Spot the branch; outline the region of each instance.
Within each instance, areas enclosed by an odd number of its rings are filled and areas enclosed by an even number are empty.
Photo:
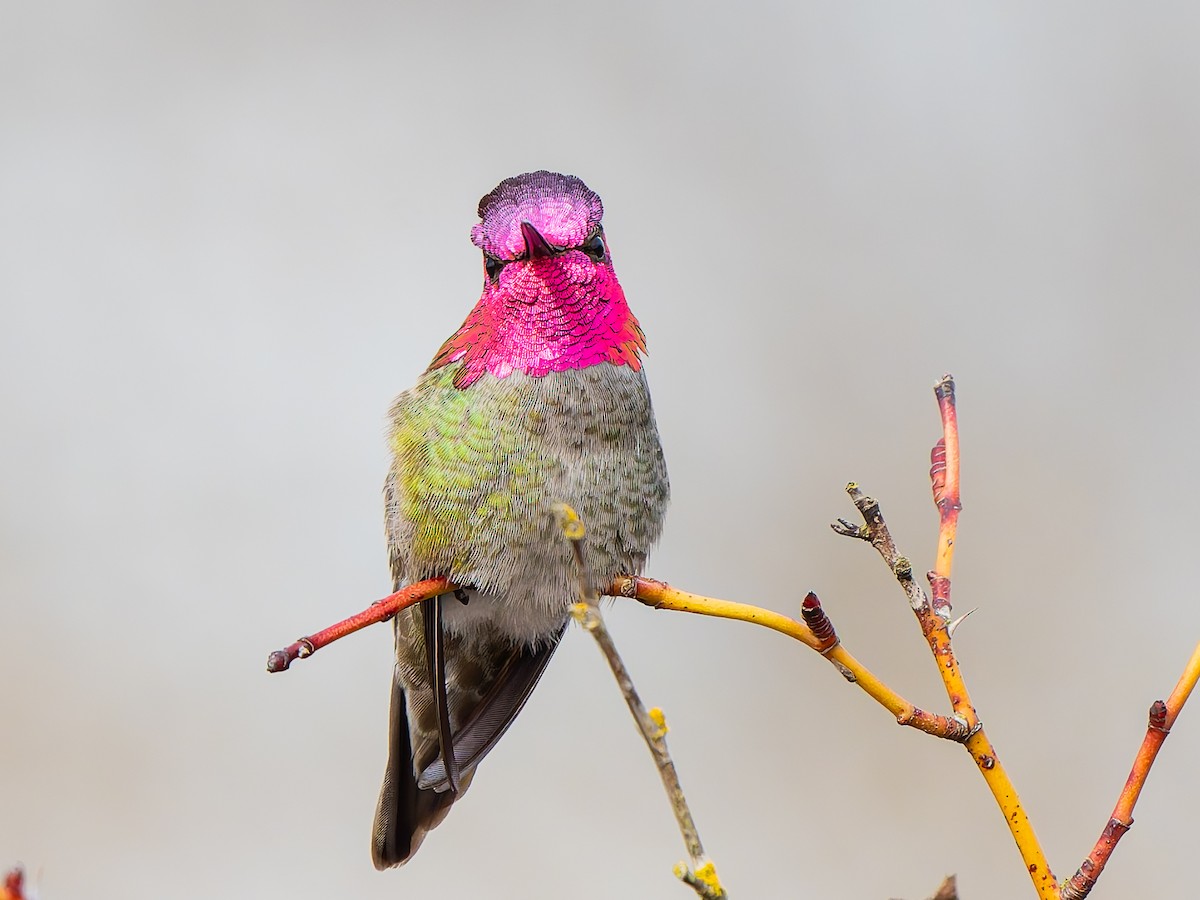
[[[1082,900],[1090,893],[1118,842],[1133,824],[1132,812],[1158,753],[1178,716],[1200,677],[1200,643],[1194,650],[1174,690],[1167,701],[1155,700],[1150,709],[1147,730],[1126,783],[1119,796],[1112,814],[1090,854],[1073,876],[1064,883],[1060,900]]]
[[[572,607],[572,615],[595,639],[610,667],[639,729],[656,763],[691,861],[691,868],[681,862],[675,868],[675,874],[705,900],[725,900],[727,894],[721,885],[714,864],[706,856],[665,741],[667,727],[661,709],[647,711],[605,625],[595,596],[583,549],[584,525],[571,507],[564,503],[555,507],[564,537],[570,542],[579,576],[579,602]]]
[[[1083,900],[1095,884],[1118,841],[1132,825],[1132,811],[1165,738],[1200,677],[1200,644],[1195,650],[1170,698],[1152,705],[1147,731],[1114,811],[1087,860],[1059,889],[1018,795],[976,713],[951,644],[954,632],[966,615],[952,620],[951,577],[961,502],[957,416],[954,380],[947,374],[935,387],[944,432],[931,452],[930,478],[940,521],[935,566],[927,575],[931,596],[914,580],[912,563],[898,551],[877,502],[852,483],[846,487],[865,524],[857,525],[840,518],[832,527],[837,533],[872,543],[902,587],[938,666],[954,715],[941,716],[916,707],[888,687],[847,651],[816,595],[810,592],[801,604],[802,621],[755,606],[693,594],[642,576],[620,575],[604,589],[603,594],[636,599],[651,607],[749,622],[782,633],[822,654],[840,673],[892,713],[898,723],[965,745],[997,801],[1040,898],[1047,900]],[[605,627],[590,586],[582,549],[583,525],[568,507],[563,508],[562,529],[573,547],[581,579],[581,599],[571,612],[595,638],[605,654],[657,764],[678,819],[694,868],[680,864],[675,873],[705,898],[725,897],[711,862],[704,855],[663,739],[667,729],[660,710],[645,711]],[[458,589],[444,577],[408,585],[354,616],[269,655],[268,671],[281,671],[324,646],[425,599]]]
[[[819,652],[835,666],[846,680],[858,686],[895,716],[897,723],[914,728],[937,737],[960,742],[966,739],[968,732],[962,722],[923,710],[906,700],[886,685],[846,649],[834,631],[816,595],[810,592],[802,605],[802,614],[813,622],[827,622],[828,636],[823,640],[809,625],[778,613],[752,605],[707,597],[677,589],[664,582],[640,576],[619,576],[604,593],[608,595],[632,598],[656,609],[664,609],[749,622],[784,634]]]
[[[957,622],[951,622],[950,581],[960,501],[959,490],[959,453],[954,378],[946,374],[935,387],[944,432],[931,454],[931,482],[940,520],[936,567],[928,575],[935,598],[932,602],[913,578],[911,562],[899,553],[877,503],[852,483],[846,487],[866,526],[855,526],[842,521],[832,527],[839,533],[869,541],[884,559],[903,589],[938,666],[956,719],[968,730],[964,743],[998,804],[1041,900],[1059,900],[1059,889],[1016,790],[978,718],[950,642]]]
[[[3,882],[0,886],[0,900],[25,900],[28,896],[24,890],[24,873],[22,868],[18,866],[12,869],[6,874]]]
[[[398,612],[426,599],[456,590],[446,578],[433,578],[406,586],[398,591],[374,603],[368,608],[313,635],[304,637],[284,649],[273,651],[267,658],[267,672],[274,673],[287,670],[295,659],[305,659],[323,647],[363,628],[391,618]]]
[[[747,604],[707,597],[677,589],[664,582],[640,576],[621,575],[604,590],[603,595],[635,599],[647,606],[754,623],[786,635],[814,649],[828,659],[846,680],[860,688],[892,714],[898,723],[940,738],[960,742],[967,738],[969,732],[961,721],[929,712],[916,706],[892,690],[849,652],[838,638],[816,595],[810,592],[802,605],[802,613],[807,621],[824,622],[829,631],[818,636],[809,625],[773,611]],[[430,597],[456,590],[456,586],[443,577],[411,584],[373,604],[365,610],[270,654],[267,663],[268,673],[287,671],[293,661],[306,658],[322,648],[369,625],[388,620],[399,611]]]
[[[952,376],[947,374],[934,386],[943,427],[943,435],[931,452],[930,478],[932,483],[934,502],[939,511],[940,519],[939,537],[934,577],[945,580],[945,595],[941,596],[938,582],[932,585],[934,610],[940,612],[944,600],[947,617],[949,613],[948,590],[956,536],[958,515],[962,508],[960,496],[959,449],[955,386]]]

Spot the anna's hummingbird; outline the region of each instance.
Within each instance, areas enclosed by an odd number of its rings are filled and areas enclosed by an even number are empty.
[[[386,531],[395,586],[443,575],[462,588],[405,611],[395,618],[396,664],[391,699],[389,755],[374,824],[373,861],[380,869],[405,863],[470,783],[475,768],[520,712],[563,634],[579,584],[570,548],[560,533],[551,507],[565,501],[577,510],[587,527],[590,574],[599,593],[619,573],[638,573],[660,533],[669,494],[668,480],[642,363],[646,342],[616,277],[602,223],[602,200],[576,177],[541,171],[506,179],[480,201],[471,239],[483,251],[483,294],[461,327],[445,342],[415,386],[398,397],[390,411],[392,463],[384,487]]]

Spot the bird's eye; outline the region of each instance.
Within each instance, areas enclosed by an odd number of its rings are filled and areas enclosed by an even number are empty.
[[[601,233],[599,231],[585,242],[582,248],[585,253],[592,259],[597,262],[603,261],[606,254],[606,250],[603,238]]]
[[[500,272],[504,265],[504,262],[486,254],[484,258],[485,272],[488,278],[493,283],[497,281]]]

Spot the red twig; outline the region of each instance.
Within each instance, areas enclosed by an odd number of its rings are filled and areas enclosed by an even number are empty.
[[[1061,893],[1062,900],[1082,900],[1087,897],[1103,870],[1118,842],[1133,824],[1132,813],[1155,759],[1174,723],[1200,677],[1200,644],[1198,644],[1168,701],[1155,700],[1150,709],[1146,734],[1136,756],[1129,776],[1111,815],[1093,849],[1074,875],[1064,883]]]
[[[302,638],[282,650],[273,651],[268,657],[267,670],[272,673],[287,670],[293,660],[305,658],[330,643],[370,625],[386,620],[402,610],[426,599],[454,590],[454,586],[448,579],[440,577],[414,583],[374,603],[366,609],[313,635]]]
[[[943,436],[932,449],[930,474],[934,501],[940,516],[939,540],[934,571],[931,576],[931,604],[935,612],[944,619],[950,616],[950,579],[959,513],[962,509],[960,492],[959,445],[955,385],[952,375],[947,374],[934,386],[943,428]]]
[[[8,872],[0,889],[0,900],[24,900],[27,896],[24,892],[24,872],[19,866]]]

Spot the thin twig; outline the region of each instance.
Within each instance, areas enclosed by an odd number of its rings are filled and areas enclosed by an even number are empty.
[[[947,876],[936,892],[929,900],[959,900],[959,895],[957,890],[956,877],[953,875]]]
[[[1200,678],[1200,643],[1194,650],[1173,692],[1166,701],[1155,701],[1150,710],[1146,734],[1136,756],[1132,769],[1111,816],[1090,854],[1073,876],[1064,883],[1061,895],[1062,900],[1083,900],[1091,891],[1121,837],[1129,830],[1133,823],[1132,813],[1155,759],[1176,719]]]
[[[705,854],[702,844],[665,741],[667,730],[664,715],[657,709],[647,711],[604,623],[592,584],[583,548],[584,526],[572,507],[560,503],[556,508],[564,537],[570,542],[579,576],[579,602],[572,607],[572,614],[594,638],[606,659],[657,766],[691,861],[691,868],[681,863],[675,867],[675,874],[705,900],[725,900],[727,894],[721,885],[714,866]]]
[[[274,651],[268,656],[267,671],[273,673],[287,670],[293,660],[306,658],[328,644],[370,625],[389,619],[399,611],[422,601],[455,590],[454,585],[444,578],[434,578],[405,586],[398,591],[374,603],[366,609],[310,636],[304,637],[283,649]]]
[[[935,386],[944,435],[932,450],[930,475],[935,503],[939,511],[940,523],[935,569],[936,577],[946,580],[944,596],[936,582],[933,586],[933,607],[944,618],[949,618],[950,608],[948,596],[956,536],[958,516],[962,508],[960,490],[960,458],[955,385],[952,375],[946,374]]]

